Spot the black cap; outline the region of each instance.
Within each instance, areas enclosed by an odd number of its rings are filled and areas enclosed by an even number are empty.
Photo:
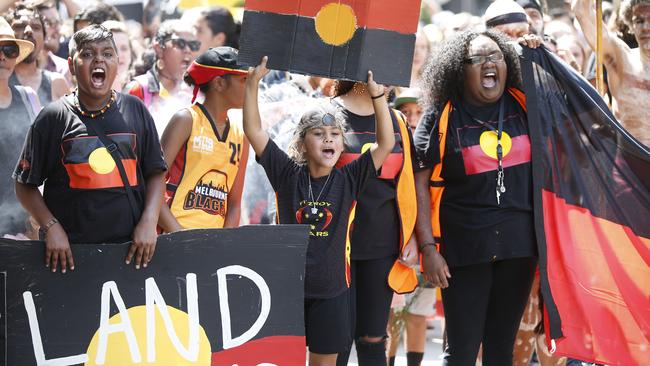
[[[541,6],[539,2],[536,0],[516,0],[516,1],[521,7],[525,9],[530,8],[538,10],[543,16],[543,11]]]
[[[195,100],[199,90],[199,86],[210,81],[214,78],[230,74],[239,75],[243,75],[247,74],[247,68],[238,64],[238,50],[231,47],[217,47],[209,49],[198,57],[188,68],[187,73],[191,76],[195,83],[192,102]]]
[[[238,50],[233,47],[217,47],[211,48],[196,58],[195,62],[201,65],[211,67],[217,67],[236,70],[248,70],[244,66],[238,65]]]

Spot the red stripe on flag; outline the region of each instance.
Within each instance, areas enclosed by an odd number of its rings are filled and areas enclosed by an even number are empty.
[[[480,145],[475,145],[461,149],[465,168],[466,175],[483,173],[496,170],[498,165],[497,160],[485,154]],[[503,159],[503,164],[504,168],[513,166],[529,162],[531,158],[530,141],[527,135],[521,135],[516,137],[512,138],[512,148]]]
[[[562,331],[565,337],[557,341],[557,354],[587,361],[615,365],[641,365],[647,363],[650,352],[650,239],[636,236],[631,229],[602,218],[595,217],[585,208],[569,204],[563,199],[548,191],[542,191],[548,265],[547,272],[553,299],[562,318]]]
[[[69,177],[69,184],[70,188],[81,189],[100,189],[120,187],[124,186],[117,166],[110,172],[106,174],[100,174],[94,171],[87,162],[78,164],[64,164]],[[123,159],[122,162],[130,184],[134,186],[138,184],[137,173],[137,161],[133,159]]]
[[[323,6],[332,3],[349,5],[355,12],[357,20],[357,27],[361,28],[382,29],[408,34],[416,33],[420,11],[420,0],[406,0],[402,1],[388,0],[294,0],[246,0],[245,10],[268,12],[290,15],[294,14],[314,18]]]
[[[305,365],[306,361],[305,345],[305,336],[271,336],[263,338],[249,341],[240,346],[233,348],[212,353],[212,365],[219,366],[225,365],[256,366],[262,364],[287,365]]]
[[[403,153],[391,153],[386,159],[382,165],[381,169],[381,173],[377,178],[386,179],[393,179],[397,177],[401,170],[403,163]],[[362,154],[352,153],[343,153],[340,157],[336,164],[336,168],[340,168],[344,166],[357,159]]]

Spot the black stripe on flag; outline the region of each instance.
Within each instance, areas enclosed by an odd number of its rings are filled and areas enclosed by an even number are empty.
[[[351,40],[342,46],[335,46],[324,43],[316,32],[313,18],[262,12],[246,11],[244,15],[240,44],[239,63],[251,66],[258,64],[264,55],[269,56],[268,68],[307,74],[317,75],[335,79],[348,79],[365,81],[367,77],[367,70],[373,70],[376,82],[388,85],[408,86],[410,82],[411,70],[415,39],[415,35],[376,29],[357,29]]]

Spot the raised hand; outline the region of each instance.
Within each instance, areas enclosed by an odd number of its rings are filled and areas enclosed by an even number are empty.
[[[255,67],[249,67],[248,74],[247,85],[257,85],[263,77],[267,75],[269,71],[266,66],[268,61],[268,56],[264,56],[261,61],[260,64]]]
[[[526,34],[525,36],[519,37],[517,41],[523,46],[527,46],[534,49],[539,47],[539,46],[543,44],[543,39],[540,37],[536,35],[532,34]]]
[[[374,77],[372,71],[368,71],[368,75],[367,88],[369,93],[371,97],[376,97],[382,95],[380,94],[384,94],[385,88],[384,86],[379,84],[374,81]]]

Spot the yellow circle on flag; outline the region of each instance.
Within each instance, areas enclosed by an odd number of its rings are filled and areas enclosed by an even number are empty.
[[[116,166],[115,162],[110,154],[105,147],[101,147],[94,150],[89,156],[88,161],[90,166],[93,171],[99,174],[107,174],[113,171]]]
[[[496,147],[497,145],[497,133],[493,131],[484,131],[480,137],[480,145],[481,149],[485,154],[494,159],[497,159]],[[512,141],[510,136],[504,131],[502,131],[501,143],[503,151],[503,157],[507,156],[510,151],[512,147]]]
[[[141,362],[133,362],[130,348],[125,333],[121,332],[109,333],[105,356],[105,366],[156,365],[210,366],[212,354],[210,343],[203,327],[199,325],[199,341],[198,358],[195,362],[188,361],[177,351],[169,336],[163,319],[158,309],[154,306],[155,328],[155,349],[156,363],[147,363],[147,347],[146,308],[143,304],[127,309],[127,311],[141,358]],[[174,330],[182,346],[187,349],[189,332],[188,323],[188,314],[171,306],[167,307]],[[92,366],[96,365],[99,342],[99,330],[94,335],[87,349],[88,361],[84,366]],[[121,315],[118,313],[109,319],[109,324],[117,324],[122,323]]]
[[[317,14],[315,20],[316,31],[320,37],[325,43],[337,46],[343,45],[351,39],[356,31],[357,21],[354,10],[348,5],[336,3],[329,3],[322,7]]]

